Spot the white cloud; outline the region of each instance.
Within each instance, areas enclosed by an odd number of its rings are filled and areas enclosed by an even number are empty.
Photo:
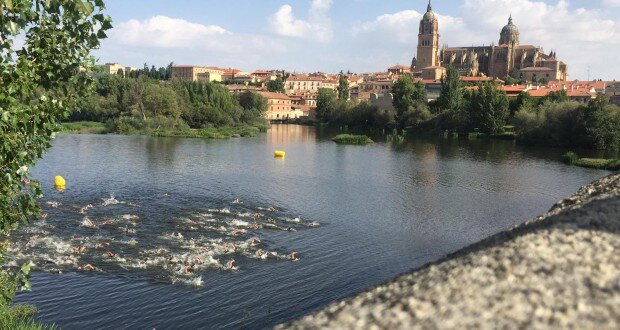
[[[568,2],[563,0],[550,4],[541,1],[523,0],[465,0],[460,8],[460,17],[439,15],[440,33],[440,44],[447,44],[451,46],[487,45],[498,42],[501,29],[507,22],[508,16],[511,12],[515,24],[519,28],[521,43],[542,46],[547,53],[552,49],[556,50],[559,58],[568,64],[571,78],[586,78],[588,66],[592,68],[592,78],[613,79],[612,75],[620,73],[608,70],[617,62],[616,54],[620,53],[620,19],[616,17],[612,19],[604,18],[602,11],[582,8],[571,9]],[[360,23],[353,28],[353,34],[360,43],[371,39],[378,47],[372,51],[379,57],[390,57],[392,63],[407,64],[416,51],[418,27],[422,14],[414,10],[405,11],[377,16],[374,20]],[[620,0],[608,0],[608,2],[619,2]]]
[[[194,23],[181,19],[177,19],[164,16],[155,16],[143,21],[131,20],[121,23],[112,30],[110,37],[116,39],[120,43],[131,45],[145,45],[166,48],[191,47],[195,46],[195,42],[215,36],[228,35],[233,34],[222,27],[215,25],[205,25]]]
[[[180,19],[163,16],[155,16],[142,21],[131,20],[117,24],[109,34],[109,38],[103,41],[101,49],[95,53],[102,62],[119,62],[129,65],[141,65],[144,61],[158,65],[163,65],[173,61],[179,64],[193,64],[245,68],[249,66],[262,67],[261,63],[269,63],[288,51],[289,46],[281,39],[255,34],[235,34],[220,26],[214,25],[205,25]]]
[[[620,7],[620,0],[602,0],[603,5],[611,7]]]
[[[333,36],[331,20],[329,16],[329,11],[332,4],[332,0],[313,0],[310,6],[307,20],[299,19],[294,16],[293,9],[289,4],[281,6],[277,12],[272,16],[270,25],[273,32],[281,36],[294,37],[305,39],[318,41],[324,43],[330,42]]]

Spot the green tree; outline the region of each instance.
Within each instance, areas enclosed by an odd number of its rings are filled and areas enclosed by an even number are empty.
[[[341,72],[339,78],[339,84],[337,88],[338,96],[339,100],[348,100],[349,98],[349,83],[345,75]]]
[[[543,101],[549,100],[549,101],[558,103],[563,102],[565,102],[569,100],[568,95],[566,90],[560,90],[558,91],[550,92],[544,99]]]
[[[615,105],[611,105],[603,95],[599,93],[596,98],[590,102],[586,111],[587,131],[588,135],[591,136],[595,148],[599,149],[616,150],[620,149],[620,107]]]
[[[151,84],[146,89],[146,93],[144,97],[144,105],[145,111],[148,116],[155,117],[161,116],[176,119],[180,117],[181,111],[178,105],[177,97],[172,88],[158,84]]]
[[[460,79],[459,74],[457,69],[452,66],[448,66],[446,74],[441,80],[441,92],[439,97],[437,101],[438,105],[442,111],[459,111],[462,105],[463,101],[463,93],[461,89]]]
[[[336,107],[336,94],[333,90],[329,89],[322,88],[318,90],[317,101],[316,115],[318,120],[325,122],[330,118],[331,114],[335,111]]]
[[[29,169],[50,145],[54,132],[58,130],[58,121],[67,116],[75,101],[89,93],[92,78],[89,73],[95,63],[89,55],[91,50],[99,47],[99,40],[106,37],[105,31],[111,28],[111,19],[103,14],[104,4],[101,0],[84,1],[68,0],[14,0],[0,2],[2,12],[0,16],[0,83],[0,241],[0,265],[5,263],[6,234],[37,217],[40,211],[35,200],[42,195],[40,184],[31,178]],[[17,290],[30,288],[28,281],[29,265],[23,265],[20,270],[0,268],[0,307],[8,305]],[[17,51],[14,43],[16,39],[23,40],[23,45]]]
[[[396,119],[402,129],[405,125],[407,118],[406,114],[410,113],[420,106],[426,106],[427,99],[425,85],[422,81],[415,82],[411,76],[406,75],[401,77],[400,77],[394,85],[392,90],[393,98],[393,105],[396,110]]]
[[[472,126],[477,126],[483,133],[490,134],[497,134],[501,132],[505,124],[509,114],[509,102],[506,93],[500,90],[493,83],[485,83],[479,86],[478,90],[473,93],[470,107]]]
[[[268,106],[268,100],[260,94],[249,91],[239,95],[239,103],[244,110],[244,114],[241,120],[245,122],[250,122],[255,121],[262,117],[267,110]]]
[[[268,91],[272,92],[276,92],[285,93],[285,86],[284,82],[281,77],[277,76],[276,79],[272,80],[267,83],[267,87]]]

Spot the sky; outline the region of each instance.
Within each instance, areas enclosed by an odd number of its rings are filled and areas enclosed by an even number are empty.
[[[428,5],[425,0],[153,0],[106,0],[106,13],[112,17],[114,27],[95,54],[100,63],[115,62],[128,66],[142,67],[145,62],[160,67],[169,63],[214,66],[251,71],[258,69],[281,69],[294,72],[337,72],[341,71],[364,72],[385,71],[388,67],[398,64],[409,65],[416,51],[419,22]],[[543,47],[546,53],[552,50],[556,51],[558,58],[568,64],[569,79],[589,79],[620,80],[620,0],[432,0],[433,11],[439,15],[440,45],[456,46],[487,45],[499,42],[499,34],[511,13],[515,24],[519,28],[521,44],[529,44]]]

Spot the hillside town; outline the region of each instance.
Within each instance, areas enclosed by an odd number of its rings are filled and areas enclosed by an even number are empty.
[[[349,72],[334,73],[314,72],[310,73],[288,72],[284,70],[262,70],[246,71],[236,68],[222,68],[214,66],[190,65],[171,65],[171,79],[219,83],[223,84],[233,93],[248,91],[256,92],[267,98],[269,106],[265,116],[269,121],[283,121],[294,119],[314,121],[318,94],[319,89],[337,90],[341,76],[345,78],[350,100],[368,102],[384,110],[393,110],[392,88],[397,80],[404,75],[412,76],[415,82],[423,81],[429,102],[437,99],[441,91],[441,80],[446,74],[446,68],[452,67],[458,70],[463,89],[477,89],[480,83],[492,83],[513,99],[526,91],[533,98],[542,98],[564,89],[569,99],[585,103],[600,94],[605,95],[611,103],[620,105],[620,82],[595,80],[591,81],[569,80],[567,64],[559,60],[556,51],[545,52],[542,47],[520,44],[521,36],[511,14],[506,25],[501,30],[498,45],[462,47],[439,46],[439,21],[429,1],[426,12],[420,22],[416,55],[409,66],[400,64],[389,67],[384,72],[353,73]],[[107,63],[102,67],[106,73],[128,75],[139,68],[127,67],[117,63]],[[278,80],[285,87],[278,91],[268,90],[267,83]]]

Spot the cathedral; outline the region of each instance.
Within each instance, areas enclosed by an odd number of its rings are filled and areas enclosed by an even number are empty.
[[[545,54],[541,47],[520,44],[520,34],[510,15],[507,25],[502,28],[498,45],[463,47],[449,47],[445,45],[440,48],[439,39],[439,28],[438,17],[432,10],[432,6],[429,0],[427,10],[420,22],[418,39],[417,56],[412,59],[411,70],[415,75],[425,79],[439,79],[443,74],[448,66],[453,66],[464,76],[485,76],[503,79],[510,74],[528,82],[564,81],[568,79],[567,66],[564,62],[557,60],[555,51]]]

